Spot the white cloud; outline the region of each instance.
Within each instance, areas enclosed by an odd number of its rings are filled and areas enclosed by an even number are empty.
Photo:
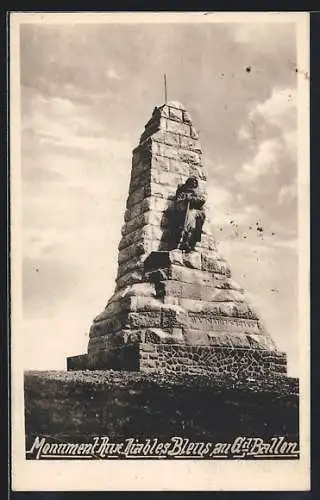
[[[119,74],[118,74],[114,68],[110,68],[105,70],[105,74],[108,78],[112,79],[116,79],[119,80],[120,78]]]
[[[118,139],[104,135],[100,127],[89,115],[85,106],[74,103],[67,99],[58,97],[44,97],[40,95],[31,95],[28,109],[23,118],[24,129],[23,134],[23,146],[29,147],[27,132],[32,131],[36,146],[23,154],[23,167],[26,178],[28,181],[28,170],[35,166],[62,176],[65,189],[67,183],[70,188],[82,188],[87,193],[94,195],[96,200],[101,196],[107,196],[112,199],[125,196],[129,180],[130,166],[130,160],[132,145],[129,140]],[[33,186],[25,187],[33,189],[32,197],[41,198],[45,204],[47,199],[56,200],[57,186],[42,185],[42,194],[33,181]],[[110,172],[117,172],[111,183]],[[61,188],[61,195],[60,206],[63,202],[63,191]]]
[[[277,139],[268,139],[259,144],[256,154],[250,162],[243,164],[240,170],[235,177],[239,182],[246,183],[251,183],[261,176],[270,173],[277,173],[281,167],[279,163],[279,158],[283,148],[281,142]]]
[[[251,161],[248,161],[242,165],[240,170],[236,175],[236,179],[240,182],[249,183],[268,173],[278,173],[281,168],[280,156],[288,155],[294,161],[296,157],[296,90],[292,88],[283,88],[275,87],[270,97],[264,101],[257,104],[250,110],[247,121],[238,131],[238,139],[247,143],[249,148],[253,149],[253,145],[257,148]],[[268,137],[268,129],[266,129],[265,138],[257,142],[257,136],[259,139],[259,134],[263,134],[263,127],[258,124],[262,120],[268,126],[275,127],[279,127],[281,133],[277,136]]]
[[[237,134],[240,141],[248,141],[252,136],[248,129],[248,124],[246,124],[239,129],[238,134]]]
[[[226,189],[220,186],[215,184],[210,187],[208,191],[208,196],[212,205],[217,206],[224,206],[231,198],[231,192]]]
[[[275,87],[270,97],[264,101],[254,105],[250,111],[246,123],[242,125],[238,132],[238,137],[240,141],[250,142],[260,131],[259,120],[263,119],[267,124],[279,127],[283,133],[288,143],[288,147],[292,150],[295,148],[296,142],[295,133],[296,129],[297,93],[295,88],[283,88]]]
[[[250,113],[249,118],[251,120],[255,120],[260,115],[267,121],[284,129],[290,125],[294,125],[297,106],[296,99],[296,89],[292,88],[279,88],[275,87],[270,98],[263,102],[258,104]]]

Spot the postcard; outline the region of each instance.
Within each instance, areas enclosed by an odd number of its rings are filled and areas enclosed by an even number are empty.
[[[12,485],[14,491],[176,491],[306,490],[310,489],[309,173],[309,16],[305,13],[264,12],[22,13],[10,15],[10,181],[11,289]]]

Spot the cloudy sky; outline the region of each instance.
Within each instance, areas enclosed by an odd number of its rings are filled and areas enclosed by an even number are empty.
[[[288,352],[290,373],[296,373],[298,360],[297,293],[296,92],[296,36],[294,24],[173,24],[94,24],[52,25],[26,24],[21,27],[21,95],[23,206],[23,309],[25,348],[25,369],[64,368],[66,356],[86,352],[90,322],[104,307],[113,290],[116,271],[117,251],[131,166],[131,154],[155,105],[163,104],[163,73],[167,74],[169,99],[181,101],[190,112],[200,135],[208,177],[209,202],[213,227],[222,254],[230,263],[234,278],[244,286],[279,348]]]

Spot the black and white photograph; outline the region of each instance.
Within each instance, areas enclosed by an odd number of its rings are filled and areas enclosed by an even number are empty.
[[[145,13],[19,13],[11,14],[10,41],[11,344],[13,488],[19,490],[297,490],[309,490],[309,350],[309,16],[305,13]]]

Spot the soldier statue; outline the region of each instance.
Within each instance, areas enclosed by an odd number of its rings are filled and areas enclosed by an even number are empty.
[[[197,177],[189,177],[183,185],[179,185],[177,189],[174,204],[174,212],[172,222],[172,228],[173,242],[176,248],[178,248],[187,252],[194,250],[196,243],[201,241],[201,236],[203,224],[205,220],[205,213],[203,209],[203,206],[206,201],[206,197],[204,193],[200,191]]]

